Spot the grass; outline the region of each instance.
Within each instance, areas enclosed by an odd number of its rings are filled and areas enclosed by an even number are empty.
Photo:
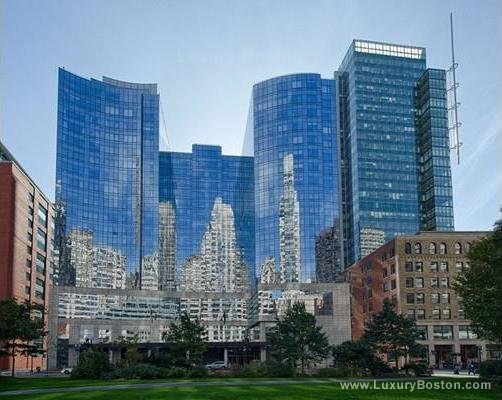
[[[406,390],[380,390],[364,389],[360,390],[352,389],[344,391],[338,383],[311,383],[280,385],[253,385],[251,380],[249,386],[223,386],[223,381],[221,386],[205,386],[149,388],[107,391],[103,390],[96,390],[88,392],[76,392],[54,393],[31,395],[1,396],[0,400],[106,400],[112,399],[129,400],[154,400],[158,399],[195,400],[267,400],[271,399],[276,400],[329,400],[340,398],[347,400],[388,400],[392,399],[421,400],[428,400],[453,398],[457,400],[500,400],[502,394],[495,389],[489,390],[449,390],[443,389],[425,390],[410,392]],[[96,385],[95,381],[59,380],[67,386],[88,385]],[[56,378],[48,379],[37,387],[54,387]],[[97,381],[101,385],[105,384],[124,383],[119,381],[107,382]],[[23,379],[26,383],[39,379]],[[26,389],[26,385],[16,387]],[[149,382],[156,383],[161,383],[156,380]]]

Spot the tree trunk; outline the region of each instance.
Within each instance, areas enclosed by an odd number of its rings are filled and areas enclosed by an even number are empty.
[[[15,342],[14,340],[12,344],[11,355],[12,364],[11,367],[11,376],[14,377],[15,375],[15,353],[16,355],[15,348]]]

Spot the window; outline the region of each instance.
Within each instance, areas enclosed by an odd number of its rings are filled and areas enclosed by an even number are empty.
[[[39,228],[38,227],[37,238],[37,245],[39,249],[45,251],[46,249],[46,244],[47,236],[45,232]]]
[[[451,310],[449,309],[443,309],[442,312],[442,319],[449,320],[447,319],[451,319]]]
[[[391,274],[395,274],[396,271],[395,264],[392,264],[391,267]]]
[[[406,314],[406,318],[413,320],[415,319],[415,310],[411,309],[409,310],[407,310]]]
[[[405,244],[405,254],[411,254],[411,243],[407,242]]]
[[[431,262],[430,265],[430,272],[437,272],[438,268],[438,263],[436,262]]]
[[[431,287],[433,288],[437,288],[438,286],[438,279],[437,277],[433,277],[432,279],[431,277]]]
[[[432,293],[431,296],[431,303],[436,304],[438,304],[440,301],[440,297],[439,293]]]
[[[39,203],[37,215],[38,215],[38,222],[45,227],[47,226],[47,209],[40,204]]]
[[[457,261],[455,264],[455,269],[457,273],[461,273],[463,270],[463,262]]]
[[[414,293],[407,293],[406,296],[407,304],[414,304],[415,302],[415,297]]]
[[[414,245],[414,253],[417,254],[421,254],[422,252],[422,247],[420,243],[418,242],[417,241]]]
[[[455,249],[455,254],[462,254],[462,244],[458,242],[456,242],[454,247]]]
[[[439,287],[442,288],[449,288],[449,278],[447,277],[442,277],[440,278],[439,279]]]
[[[383,276],[384,278],[388,276],[388,271],[386,267],[384,267],[382,271]]]
[[[440,310],[438,309],[433,309],[432,312],[432,319],[437,320],[441,319],[440,318]]]
[[[474,332],[472,327],[468,325],[459,325],[459,339],[477,339],[478,337],[476,333]]]
[[[26,275],[25,279],[29,282],[31,282],[31,273],[27,272]]]
[[[406,278],[405,283],[405,287],[408,288],[413,288],[414,286],[414,279],[410,277],[411,278]]]
[[[465,319],[465,313],[463,309],[459,309],[458,312],[458,319],[463,319],[461,320]]]
[[[440,272],[448,272],[448,262],[444,261],[440,262]]]
[[[46,263],[46,259],[44,256],[39,253],[37,253],[36,264],[36,271],[40,273],[45,274]]]
[[[425,318],[425,309],[417,309],[416,312],[416,319],[419,320],[424,320]]]
[[[35,296],[39,298],[43,298],[44,297],[45,289],[45,282],[42,280],[38,278],[36,278],[35,289]]]
[[[423,263],[421,262],[416,262],[415,265],[415,272],[423,272]]]
[[[406,262],[405,265],[405,272],[413,272],[413,263],[411,262]]]
[[[419,340],[427,340],[428,338],[427,326],[416,326],[419,337]],[[418,311],[420,311],[419,309]]]
[[[436,244],[432,242],[429,245],[429,254],[436,254]]]
[[[32,264],[30,259],[26,259],[26,267],[31,268]]]
[[[424,304],[425,300],[425,298],[424,293],[417,293],[416,296],[416,303],[419,304]]]
[[[389,287],[388,282],[384,282],[383,285],[383,290],[384,292],[388,292],[389,291]]]
[[[397,295],[392,295],[391,301],[393,305],[397,305]]]
[[[391,290],[397,289],[396,288],[396,280],[392,280],[391,283]]]
[[[441,303],[445,304],[449,304],[450,302],[450,294],[448,293],[441,293]]]
[[[33,239],[33,235],[29,232],[27,234],[27,240],[31,243]]]
[[[418,288],[423,288],[424,286],[424,278],[415,278],[415,287]]]
[[[446,325],[443,325],[439,326],[433,326],[433,338],[435,339],[452,340],[453,338],[453,328],[450,324],[450,326]]]
[[[30,286],[26,286],[25,289],[25,295],[30,295],[31,290]]]
[[[444,242],[440,244],[440,254],[447,254],[447,249],[446,242],[445,244]]]

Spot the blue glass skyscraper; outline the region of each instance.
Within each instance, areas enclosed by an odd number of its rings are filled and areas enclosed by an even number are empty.
[[[142,265],[156,257],[158,242],[157,228],[159,211],[158,202],[158,139],[159,97],[156,84],[139,84],[119,81],[104,77],[102,81],[82,78],[60,68],[58,87],[57,151],[56,168],[56,201],[60,211],[59,220],[65,227],[64,231],[66,250],[61,250],[61,257],[62,283],[88,287],[139,287],[141,282]]]
[[[221,146],[197,145],[192,146],[192,153],[160,152],[159,185],[159,201],[172,209],[176,234],[175,243],[175,261],[177,276],[181,274],[183,265],[193,257],[200,254],[202,242],[210,224],[211,215],[216,205],[223,204],[233,212],[233,219],[227,228],[235,231],[236,246],[247,267],[250,283],[254,278],[255,251],[254,232],[254,166],[252,157],[223,155]]]
[[[444,169],[440,172],[447,179],[449,175],[448,151],[445,147],[444,129],[441,133],[441,142],[438,147],[435,139],[426,146],[417,144],[426,131],[424,118],[417,114],[417,105],[425,109],[424,90],[425,82],[417,104],[416,92],[419,80],[426,71],[426,55],[425,48],[354,40],[334,78],[338,79],[342,164],[342,199],[344,219],[345,264],[350,265],[361,256],[362,232],[375,229],[383,231],[386,242],[397,235],[417,232],[421,229],[453,228],[452,208],[443,211],[449,214],[448,223],[430,224],[421,224],[421,213],[424,209],[421,204],[427,184],[423,174],[428,174],[423,151],[436,152],[440,147]],[[441,191],[441,204],[451,205],[451,190]],[[438,91],[434,96],[446,97],[444,85]],[[434,117],[443,118],[433,111]],[[422,126],[417,133],[418,123]],[[433,189],[432,196],[436,195]]]
[[[339,172],[338,139],[336,125],[335,81],[331,79],[322,79],[319,74],[304,73],[277,77],[254,85],[252,95],[246,142],[254,142],[255,194],[256,270],[259,276],[261,266],[273,263],[276,271],[284,282],[299,280],[305,282],[315,281],[319,271],[330,269],[332,277],[340,266],[336,256],[327,257],[322,254],[332,253],[332,241],[325,241],[322,237],[339,233]],[[325,250],[319,247],[329,242]],[[298,266],[301,272],[296,279]]]

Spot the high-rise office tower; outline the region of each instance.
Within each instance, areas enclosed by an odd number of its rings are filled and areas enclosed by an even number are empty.
[[[158,133],[159,97],[156,84],[139,84],[119,81],[104,77],[102,81],[82,78],[65,70],[59,69],[56,177],[56,199],[62,215],[55,220],[64,222],[64,232],[59,232],[58,243],[68,244],[78,237],[77,233],[86,232],[92,239],[92,248],[105,249],[115,255],[107,260],[116,260],[117,266],[112,266],[107,262],[107,267],[118,271],[124,268],[129,287],[140,288],[142,267],[145,260],[149,263],[158,252],[158,218],[159,214],[158,181]],[[65,284],[77,284],[76,279],[86,285],[90,284],[92,265],[102,261],[103,252],[89,251],[99,259],[83,260],[87,256],[74,253],[80,248],[88,251],[89,243],[70,248],[72,256],[64,255],[66,250],[59,249],[62,254],[58,271],[58,279]],[[121,283],[119,276],[113,279]]]
[[[254,145],[255,189],[256,274],[260,273],[263,263],[267,264],[267,270],[270,274],[270,262],[275,262],[275,270],[279,273],[281,260],[281,198],[284,189],[285,157],[292,157],[291,185],[296,192],[299,209],[299,234],[301,275],[298,279],[303,282],[311,282],[316,280],[316,267],[315,244],[316,238],[323,230],[338,226],[340,214],[338,172],[338,140],[336,124],[335,84],[333,79],[322,79],[320,75],[307,73],[277,77],[254,85],[249,116],[246,143]]]
[[[216,218],[215,211],[219,215],[228,215],[232,213],[233,224],[222,224],[220,228],[234,231],[222,232],[222,239],[226,235],[235,235],[235,246],[249,273],[248,282],[254,281],[254,188],[253,157],[223,155],[220,146],[193,145],[192,153],[160,152],[159,192],[161,207],[170,207],[171,220],[175,220],[175,236],[171,236],[170,243],[166,245],[176,249],[172,257],[175,261],[177,275],[184,270],[195,271],[200,261],[201,249],[212,217]],[[159,227],[162,240],[162,229]]]
[[[452,189],[450,161],[450,150],[448,126],[448,117],[446,87],[446,71],[428,68],[420,78],[416,87],[416,118],[418,166],[419,170],[420,216],[420,230],[452,231],[454,227]]]
[[[437,78],[438,73],[427,73],[425,48],[354,40],[335,76],[338,84],[339,114],[339,125],[341,141],[342,200],[344,220],[343,226],[345,265],[349,265],[361,257],[361,236],[366,228],[384,230],[386,242],[397,235],[416,232],[421,229],[453,229],[451,182],[447,142],[446,109],[442,100],[446,94],[443,80]],[[433,128],[429,127],[427,118],[433,120]],[[435,88],[426,81],[432,77]],[[429,179],[430,174],[435,175],[437,179]],[[428,214],[424,219],[421,213]]]

